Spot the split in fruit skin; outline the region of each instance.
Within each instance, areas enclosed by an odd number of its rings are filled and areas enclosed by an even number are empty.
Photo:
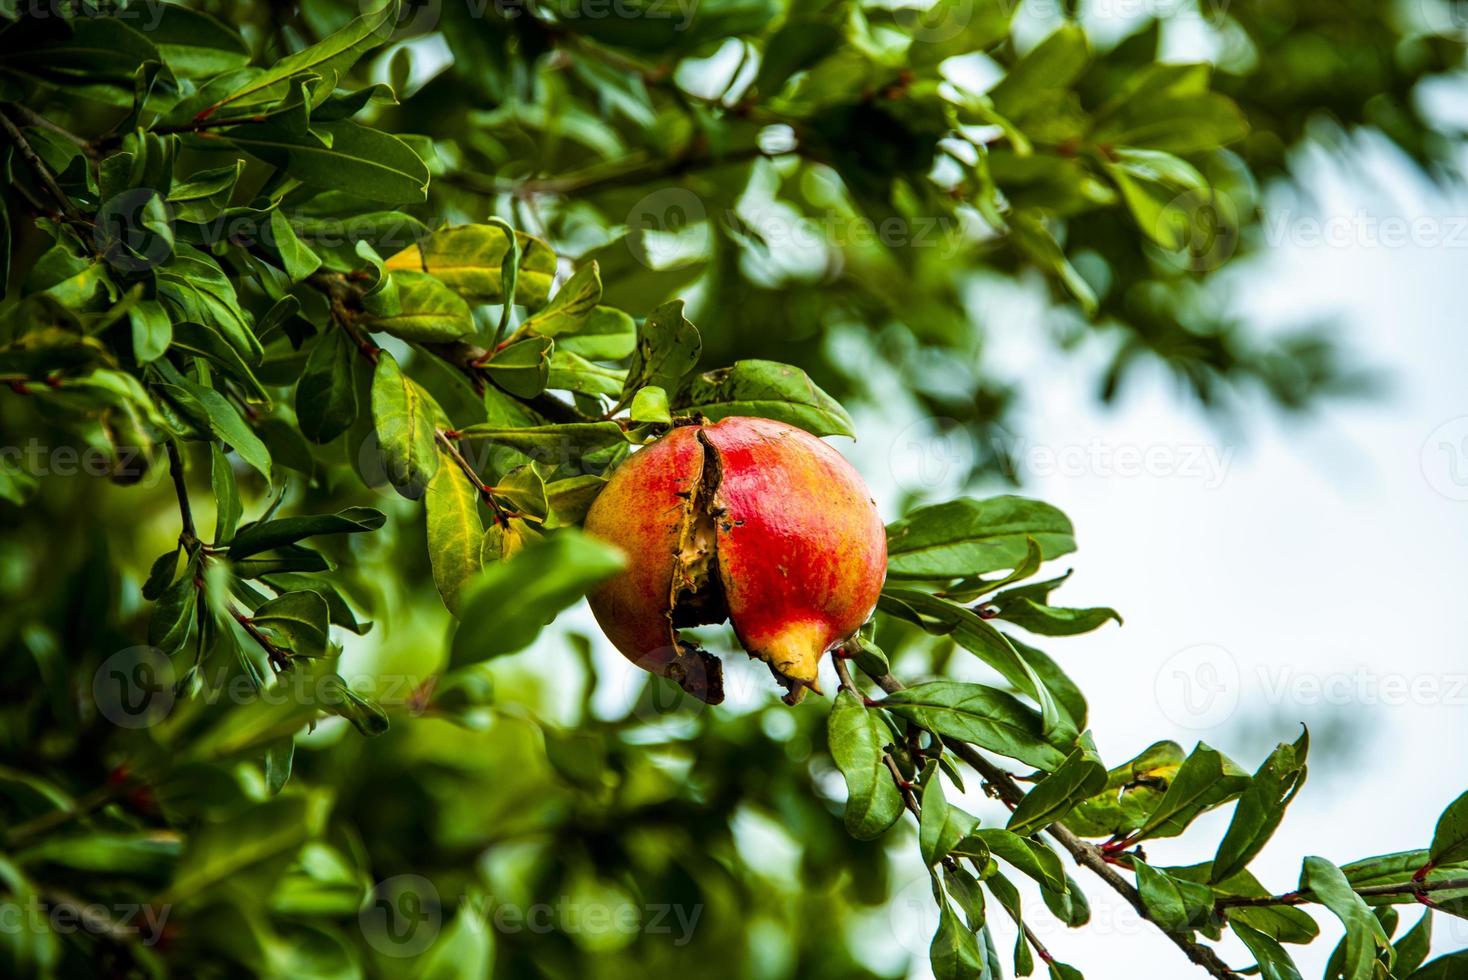
[[[628,568],[591,595],[592,610],[609,638],[634,663],[677,682],[689,694],[713,705],[723,700],[721,662],[680,635],[681,628],[730,621],[744,650],[768,664],[793,705],[807,689],[816,690],[820,657],[853,634],[871,614],[885,577],[886,531],[860,475],[832,447],[804,431],[773,420],[733,417],[709,426],[682,426],[628,458],[615,472],[587,516],[586,531],[620,547],[628,556]]]

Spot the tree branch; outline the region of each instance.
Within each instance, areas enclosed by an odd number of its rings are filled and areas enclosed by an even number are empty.
[[[1081,865],[1088,868],[1125,899],[1143,919],[1152,922],[1196,965],[1218,980],[1239,980],[1238,975],[1225,964],[1211,948],[1195,942],[1183,935],[1166,930],[1152,918],[1138,891],[1109,865],[1097,846],[1080,838],[1058,822],[1046,828],[1046,832]],[[985,757],[972,746],[954,739],[943,738],[944,745],[978,772],[1006,804],[1016,807],[1026,794],[1011,775]],[[905,685],[890,674],[872,678],[886,693],[894,693],[903,689]]]
[[[85,220],[70,199],[60,187],[50,169],[39,157],[19,129],[5,112],[0,111],[0,127],[16,146],[22,157],[45,189],[55,201],[68,220],[85,223]]]
[[[186,549],[197,543],[198,539],[186,486],[183,462],[175,440],[169,439],[166,444],[170,472],[178,502],[182,525],[181,542]]]
[[[1361,897],[1375,897],[1405,895],[1421,896],[1432,892],[1445,891],[1468,890],[1468,878],[1455,878],[1436,881],[1414,881],[1397,884],[1371,885],[1352,889]],[[1227,896],[1215,901],[1215,909],[1237,908],[1281,906],[1294,906],[1317,903],[1316,897],[1310,891],[1294,891],[1278,895],[1259,897]]]
[[[651,160],[626,163],[610,171],[598,168],[562,176],[515,181],[487,180],[475,174],[465,173],[446,175],[440,179],[478,193],[493,194],[506,193],[524,196],[543,194],[568,196],[621,187],[635,186],[696,171],[763,158],[768,159],[791,154],[797,151],[767,152],[756,145],[717,155],[707,152],[691,152],[669,161]]]

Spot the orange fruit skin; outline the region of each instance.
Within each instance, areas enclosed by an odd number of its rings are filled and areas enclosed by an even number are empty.
[[[628,568],[590,596],[593,613],[613,644],[635,664],[677,680],[699,697],[715,692],[696,690],[683,680],[691,673],[697,687],[713,665],[677,648],[669,617],[670,596],[683,527],[703,474],[706,444],[716,453],[719,479],[708,509],[714,520],[718,572],[730,621],[747,652],[766,661],[797,697],[802,687],[815,689],[820,657],[856,632],[873,611],[885,577],[886,535],[874,502],[858,473],[833,447],[800,429],[769,419],[731,417],[711,425],[680,427],[622,462],[587,514],[586,531],[621,548],[629,556]]]
[[[587,532],[620,548],[628,558],[626,568],[593,593],[589,602],[599,625],[617,649],[635,664],[662,675],[667,664],[678,657],[668,617],[671,586],[679,540],[691,495],[695,492],[702,468],[704,451],[697,439],[697,427],[681,427],[623,460],[591,506],[584,525]]]

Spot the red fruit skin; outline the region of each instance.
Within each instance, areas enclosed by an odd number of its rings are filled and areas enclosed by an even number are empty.
[[[711,426],[683,426],[629,457],[617,470],[588,513],[585,530],[620,547],[629,557],[628,569],[591,595],[591,607],[604,631],[621,652],[639,666],[675,679],[694,695],[715,704],[722,697],[720,665],[705,653],[679,653],[669,616],[670,596],[684,522],[689,519],[705,466],[705,443],[716,457],[718,484],[708,508],[714,519],[720,581],[735,633],[750,654],[765,660],[790,686],[793,701],[805,686],[815,689],[820,656],[853,634],[873,611],[885,576],[886,542],[884,526],[860,476],[831,446],[798,428],[767,419],[731,417]]]
[[[886,534],[876,506],[859,474],[833,447],[803,430],[773,420],[735,417],[706,428],[706,437],[719,453],[723,476],[715,496],[717,533],[719,561],[731,622],[744,648],[787,677],[815,690],[820,657],[855,633],[873,612],[885,578]]]

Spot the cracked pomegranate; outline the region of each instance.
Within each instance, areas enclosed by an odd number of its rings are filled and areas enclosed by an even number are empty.
[[[745,651],[766,662],[787,691],[786,702],[797,703],[806,688],[816,691],[820,657],[853,634],[871,614],[884,581],[886,555],[885,530],[861,477],[831,446],[802,430],[768,419],[731,417],[714,424],[681,426],[622,462],[591,508],[584,527],[590,533],[623,549],[629,566],[589,597],[594,614],[609,638],[631,662],[679,683],[688,693],[713,705],[723,700],[722,664],[679,633],[684,628],[730,621]]]

